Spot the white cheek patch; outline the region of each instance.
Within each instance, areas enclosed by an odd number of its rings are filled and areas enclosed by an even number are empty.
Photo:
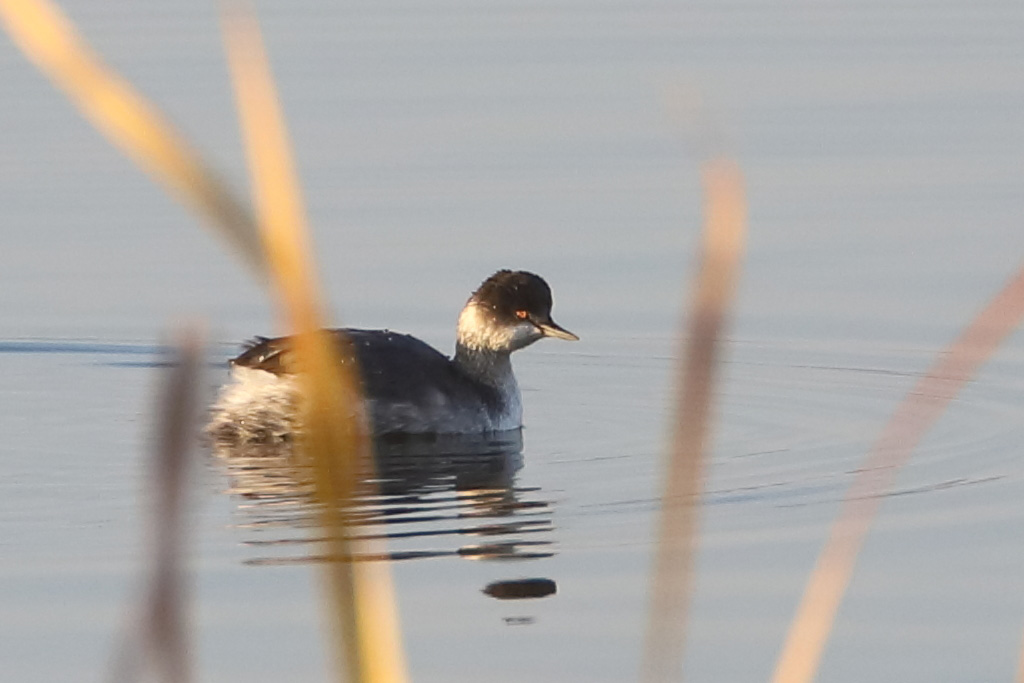
[[[488,309],[471,303],[460,314],[458,329],[458,342],[469,349],[508,352],[515,351],[540,339],[543,335],[537,327],[530,322],[524,321],[513,327],[503,326],[496,324]]]
[[[458,342],[470,349],[480,349],[489,348],[491,340],[491,327],[488,313],[480,307],[475,305],[467,305],[460,314],[457,331]]]
[[[544,335],[536,326],[531,323],[524,321],[513,328],[505,330],[508,338],[507,342],[509,350],[512,351],[522,348],[540,339]]]

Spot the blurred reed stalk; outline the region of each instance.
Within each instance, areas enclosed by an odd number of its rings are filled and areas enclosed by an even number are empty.
[[[1016,676],[1015,683],[1024,683],[1024,639],[1022,639],[1021,653],[1018,662],[1018,666]]]
[[[706,163],[702,170],[705,198],[703,239],[687,334],[681,337],[675,406],[663,493],[657,545],[650,591],[649,614],[641,679],[647,683],[679,680],[684,648],[687,612],[693,581],[693,567],[704,464],[710,438],[712,392],[715,386],[719,343],[739,276],[746,231],[746,209],[742,173],[733,161],[717,159]]]
[[[101,61],[57,7],[46,0],[0,0],[0,19],[17,47],[63,92],[89,122],[178,199],[200,213],[243,258],[258,278],[264,277],[263,255],[254,221],[246,206],[234,198],[227,184],[216,175],[196,151],[145,98]]]
[[[347,531],[347,512],[357,492],[357,472],[372,466],[369,441],[354,352],[348,345],[341,347],[326,333],[298,182],[258,23],[249,7],[234,3],[224,14],[224,37],[250,169],[254,200],[258,209],[267,259],[281,310],[295,336],[293,354],[302,397],[303,417],[298,452],[312,471],[327,553],[334,560],[323,565],[331,599],[330,614],[338,639],[337,656],[340,671],[347,671],[347,681],[399,682],[407,680],[388,565],[353,561],[358,546]]]
[[[874,445],[848,492],[825,545],[810,576],[772,679],[774,683],[805,683],[814,679],[840,603],[851,578],[856,560],[871,524],[900,467],[908,461],[913,450],[927,431],[939,418],[950,403],[1024,317],[1024,270],[1023,266],[978,315],[915,385],[897,409]]]
[[[203,356],[201,336],[194,328],[179,332],[177,342],[169,354],[173,360],[171,369],[164,373],[164,386],[160,394],[156,412],[159,419],[154,441],[154,454],[149,486],[153,503],[150,522],[150,575],[141,603],[140,628],[131,628],[114,663],[111,680],[126,682],[140,680],[142,672],[150,663],[158,679],[166,683],[187,683],[191,680],[189,634],[186,612],[188,597],[182,560],[185,555],[186,499],[193,446],[197,440],[198,390]]]
[[[339,560],[328,567],[332,591],[331,612],[344,635],[344,644],[334,652],[344,661],[351,681],[404,681],[405,675],[389,576],[377,563],[351,564],[352,549],[344,537],[344,509],[355,488],[354,472],[359,461],[368,457],[359,390],[351,365],[342,365],[344,354],[320,332],[322,320],[298,191],[282,123],[255,21],[236,12],[225,25],[252,161],[254,191],[261,209],[262,241],[250,212],[155,108],[92,53],[65,16],[47,0],[0,0],[0,17],[15,43],[66,95],[95,127],[175,196],[208,218],[263,281],[271,268],[280,302],[291,327],[298,332],[295,353],[305,405],[305,434],[300,449],[313,466],[328,538],[336,538],[330,554]]]

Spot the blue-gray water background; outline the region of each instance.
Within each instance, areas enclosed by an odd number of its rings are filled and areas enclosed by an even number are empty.
[[[516,356],[526,409],[525,464],[516,485],[551,503],[551,558],[501,563],[446,557],[394,565],[410,665],[416,681],[624,681],[635,677],[645,614],[645,588],[674,347],[700,225],[699,161],[708,150],[732,154],[744,168],[749,192],[750,247],[725,357],[686,671],[690,681],[747,681],[767,678],[806,578],[854,468],[914,379],[1021,263],[1024,252],[1024,7],[1020,2],[495,2],[301,2],[259,5],[304,187],[326,287],[341,322],[412,332],[448,352],[458,309],[480,280],[501,266],[543,273],[555,289],[557,320],[583,337],[580,343],[545,342]],[[138,590],[145,538],[143,473],[162,336],[177,320],[207,319],[219,363],[246,337],[276,330],[265,298],[224,249],[93,130],[4,38],[0,39],[0,413],[0,659],[6,679],[24,682],[101,679]],[[1024,338],[1016,334],[951,408],[904,471],[866,547],[822,665],[821,681],[997,681],[1013,677],[1024,623],[1024,464]],[[250,566],[259,550],[219,467],[208,466],[193,495],[196,650],[201,679],[224,681],[322,680],[327,677],[314,576],[307,565]],[[61,3],[102,56],[160,105],[244,192],[246,178],[220,39],[216,2],[77,2]],[[525,576],[554,578],[559,594],[532,602],[499,602],[479,592],[490,581]]]

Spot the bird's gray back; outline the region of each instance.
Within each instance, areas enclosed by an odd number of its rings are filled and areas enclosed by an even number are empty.
[[[473,431],[467,426],[490,421],[496,424],[508,407],[500,390],[470,378],[457,364],[426,343],[409,335],[383,330],[367,330],[348,328],[333,331],[340,341],[343,334],[349,339],[360,366],[359,370],[364,392],[376,432],[438,431],[447,432]],[[280,375],[287,373],[290,337],[258,338],[240,355],[231,361],[233,365],[268,371]]]

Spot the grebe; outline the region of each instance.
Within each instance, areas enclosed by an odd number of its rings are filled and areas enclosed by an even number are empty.
[[[386,330],[340,329],[332,332],[348,337],[357,356],[368,416],[374,435],[397,434],[470,434],[518,429],[522,423],[521,395],[510,363],[510,354],[545,337],[577,341],[579,337],[556,324],[551,316],[552,294],[543,278],[525,271],[501,270],[485,280],[469,299],[458,318],[455,354],[451,359],[415,337]],[[287,438],[295,428],[296,392],[294,377],[287,372],[290,337],[258,338],[248,344],[243,353],[230,361],[235,381],[224,388],[215,406],[208,433],[233,440],[254,441]]]

